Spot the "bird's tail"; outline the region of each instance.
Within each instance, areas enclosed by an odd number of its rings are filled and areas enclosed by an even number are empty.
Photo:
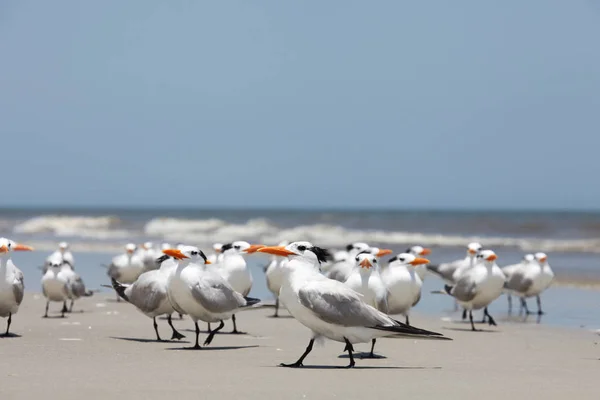
[[[398,325],[386,326],[377,326],[373,328],[392,333],[391,337],[416,337],[428,339],[447,340],[453,340],[446,337],[439,333],[423,329],[408,325],[396,320],[393,321]]]
[[[116,291],[118,295],[126,301],[130,301],[125,293],[126,288],[128,287],[120,283],[113,278],[111,278],[112,288]]]
[[[87,290],[83,295],[85,297],[89,297],[93,296],[93,295],[95,291],[91,290]]]
[[[245,307],[250,307],[255,305],[261,302],[261,300],[259,299],[248,297],[244,297],[245,301],[246,299],[246,303]]]

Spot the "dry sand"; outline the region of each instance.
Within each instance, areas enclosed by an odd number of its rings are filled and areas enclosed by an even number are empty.
[[[0,399],[34,398],[79,399],[194,399],[203,398],[242,399],[365,399],[384,398],[507,399],[536,398],[555,399],[570,396],[580,399],[598,399],[600,391],[600,336],[588,331],[551,328],[534,324],[506,324],[481,332],[470,332],[467,324],[449,322],[416,315],[411,320],[417,326],[441,332],[455,340],[447,341],[380,339],[376,350],[388,358],[375,360],[357,360],[357,367],[351,370],[336,368],[347,364],[347,358],[339,358],[344,344],[329,341],[323,346],[316,346],[306,360],[304,369],[277,368],[279,362],[294,362],[306,348],[309,332],[292,318],[267,318],[273,311],[267,308],[242,312],[238,319],[239,325],[248,335],[217,334],[212,345],[201,351],[182,350],[193,341],[193,325],[188,318],[174,323],[191,342],[155,342],[152,321],[126,303],[116,303],[111,296],[101,295],[78,301],[75,313],[65,318],[42,319],[44,300],[40,295],[28,294],[19,312],[13,319],[13,331],[21,337],[0,338]],[[162,319],[158,326],[164,337],[170,337],[170,329]],[[354,345],[357,351],[369,349],[367,344]],[[4,330],[6,320],[0,320],[0,331]],[[56,311],[61,307],[55,302],[50,309]],[[225,331],[232,329],[228,320]]]

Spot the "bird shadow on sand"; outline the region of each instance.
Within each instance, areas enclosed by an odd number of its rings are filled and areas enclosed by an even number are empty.
[[[468,328],[464,328],[446,327],[442,327],[441,329],[453,331],[462,332],[472,332],[491,333],[499,333],[501,332],[497,330],[485,329],[478,329],[474,332],[470,327]]]
[[[57,315],[53,315],[43,316],[40,318],[45,319],[59,319],[64,320],[68,319],[68,317],[66,313],[65,316]]]
[[[21,338],[19,337],[23,337],[21,335],[13,333],[9,333],[7,334],[0,334],[0,339]]]
[[[166,340],[159,341],[155,339],[136,338],[118,337],[112,337],[112,336],[109,338],[113,339],[127,341],[142,343],[191,343],[188,341]]]
[[[383,355],[375,354],[371,356],[370,352],[359,352],[353,354],[354,358],[361,359],[387,359],[387,357]],[[338,358],[343,359],[347,359],[349,358],[348,354],[342,354],[338,356]]]
[[[432,370],[443,369],[439,366],[429,367],[424,367],[418,366],[414,367],[406,366],[363,366],[357,365],[352,368],[348,368],[347,366],[325,365],[305,365],[300,368],[293,368],[298,370],[307,369],[335,370],[342,369],[347,369],[370,370],[384,369],[395,370]],[[271,367],[280,368],[288,368],[280,365],[273,366]]]
[[[204,346],[200,349],[198,349],[191,347],[186,347],[168,348],[165,350],[178,350],[199,351],[213,351],[218,350],[216,351],[225,350],[232,350],[243,349],[256,348],[260,346],[258,345],[249,345],[247,346],[220,346],[212,347]]]
[[[293,319],[294,317],[290,315],[280,315],[276,316],[274,315],[270,315],[266,317],[272,319]]]

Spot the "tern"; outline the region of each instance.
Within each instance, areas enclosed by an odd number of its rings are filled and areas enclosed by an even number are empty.
[[[486,309],[488,305],[501,295],[504,285],[505,277],[501,270],[496,264],[497,255],[491,250],[483,250],[476,256],[479,262],[464,270],[455,284],[445,286],[446,292],[455,298],[462,307],[468,311],[470,321],[472,330],[476,331],[473,321],[472,310],[484,309],[484,317],[488,317],[490,325],[496,325],[495,321]]]
[[[409,248],[403,253],[410,254],[416,257],[425,257],[431,254],[431,250],[418,245]],[[422,282],[427,274],[427,264],[420,264],[416,266],[415,271]]]
[[[194,349],[201,349],[199,342],[199,335],[200,331],[197,321],[201,320],[205,322],[220,322],[219,326],[210,332],[204,343],[205,346],[211,343],[215,334],[225,326],[223,320],[231,318],[233,314],[241,308],[257,304],[260,300],[247,297],[235,291],[223,276],[208,264],[210,263],[204,253],[195,246],[183,246],[179,249],[168,249],[162,251],[177,260],[175,270],[169,277],[167,289],[168,297],[174,309],[180,313],[189,315],[194,322],[196,337]]]
[[[554,274],[547,261],[547,255],[544,253],[537,253],[533,256],[533,260],[515,270],[507,278],[505,285],[506,291],[520,297],[522,306],[527,314],[531,314],[527,306],[526,299],[527,298],[536,296],[537,301],[538,310],[537,315],[543,315],[540,294],[549,287],[554,277]]]
[[[63,260],[69,263],[73,270],[75,265],[74,258],[69,248],[69,244],[66,242],[59,242],[59,249],[54,252],[47,257],[46,262],[46,266],[53,261],[59,260]],[[44,273],[46,272],[44,268]]]
[[[224,244],[221,248],[221,253],[218,259],[219,261],[214,267],[223,277],[235,291],[246,297],[249,293],[252,287],[253,279],[243,255],[254,253],[264,245],[256,244],[252,245],[244,241],[236,241],[236,242]],[[236,317],[232,314],[233,329],[231,333],[236,334],[244,334],[237,330]]]
[[[33,251],[31,247],[16,243],[10,239],[4,238],[0,238],[0,317],[4,318],[8,318],[6,331],[3,336],[9,336],[10,328],[12,321],[12,315],[17,313],[24,296],[24,276],[20,269],[16,267],[10,257],[10,251]]]
[[[63,319],[68,311],[66,303],[69,298],[69,273],[61,268],[65,262],[56,260],[50,263],[47,267],[47,269],[41,280],[43,294],[46,298],[47,302],[46,303],[44,318],[47,318],[49,309],[50,302],[62,302],[61,316]]]
[[[405,316],[407,325],[409,325],[409,310],[418,303],[421,297],[421,293],[422,281],[417,272],[418,267],[429,263],[428,259],[417,257],[411,254],[405,253],[401,253],[388,261],[388,265],[381,271],[381,277],[387,291],[387,296],[388,314],[392,315],[401,314]]]
[[[271,262],[265,266],[264,270],[266,278],[267,287],[272,294],[275,298],[275,311],[272,317],[276,318],[278,317],[279,303],[279,293],[281,286],[283,278],[283,272],[284,264],[287,263],[287,259],[275,256],[272,256]],[[279,243],[279,246],[285,246],[289,244],[289,242],[286,241]]]
[[[113,258],[111,263],[108,267],[107,274],[111,280],[114,279],[119,282],[125,284],[130,284],[134,283],[144,270],[144,265],[142,259],[136,254],[136,244],[130,243],[125,246],[125,254],[122,254]],[[117,294],[117,301],[120,301],[120,297]]]
[[[506,277],[505,290],[504,290],[507,296],[508,304],[508,313],[511,314],[512,310],[512,300],[511,295],[515,295],[521,298],[518,293],[520,289],[522,293],[528,290],[522,286],[527,283],[522,282],[524,275],[530,273],[530,264],[535,262],[535,258],[533,254],[526,254],[523,258],[521,262],[503,267],[501,269]],[[521,312],[523,309],[523,301],[521,301]]]
[[[372,339],[385,336],[434,338],[446,339],[440,334],[408,326],[394,319],[363,302],[362,296],[343,283],[323,276],[319,271],[320,263],[326,261],[328,255],[326,251],[307,242],[296,242],[284,247],[265,247],[258,250],[259,252],[286,257],[290,260],[284,268],[285,276],[280,292],[280,299],[294,318],[311,330],[313,334],[305,351],[295,363],[279,365],[294,368],[303,367],[303,361],[312,350],[315,339],[323,337],[343,343],[350,359],[349,368],[354,367],[353,343],[369,343]]]
[[[348,276],[354,268],[354,260],[357,254],[369,250],[370,246],[368,244],[361,242],[355,242],[357,243],[348,244],[346,247],[346,256],[345,258],[340,255],[337,257],[342,261],[335,262],[328,270],[326,275],[331,279],[335,279],[341,282],[345,282]]]

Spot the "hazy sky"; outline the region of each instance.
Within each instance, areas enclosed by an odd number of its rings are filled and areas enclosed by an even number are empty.
[[[474,1],[223,1],[105,0],[96,2],[3,0],[0,4],[0,111],[1,165],[4,170],[0,205],[138,205],[327,207],[514,208],[600,208],[600,2],[552,0],[491,2]]]

